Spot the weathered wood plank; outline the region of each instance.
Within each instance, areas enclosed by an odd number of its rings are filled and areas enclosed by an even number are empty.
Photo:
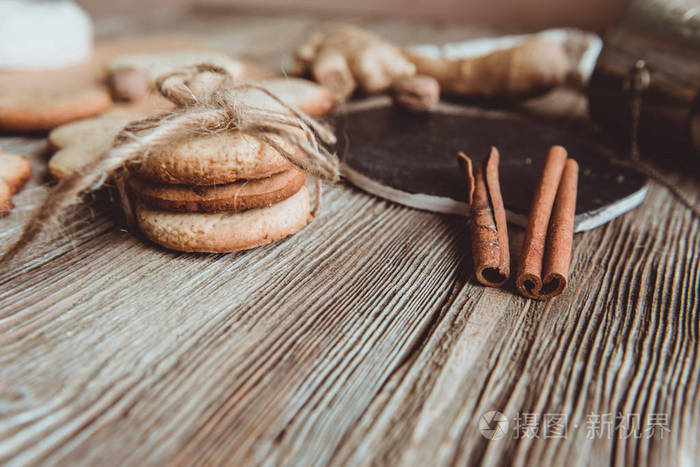
[[[667,464],[697,459],[698,407],[698,257],[700,253],[700,228],[687,211],[662,209],[672,202],[664,191],[654,188],[645,208],[588,234],[577,236],[571,287],[562,298],[543,304],[522,303],[521,299],[510,300],[512,313],[502,313],[497,301],[487,308],[489,315],[485,323],[481,306],[466,307],[456,302],[406,372],[396,374],[357,425],[333,461],[361,463],[371,457],[409,465],[484,462],[491,464],[533,462],[586,465],[603,462]],[[519,413],[567,413],[570,419],[568,440],[529,439],[517,440],[506,438],[486,444],[475,428],[481,413],[496,409],[513,419]],[[649,440],[587,439],[587,414],[667,414],[669,434]],[[467,350],[473,335],[492,344]],[[440,376],[450,380],[447,391],[441,383]],[[656,228],[653,236],[647,231],[651,224]]]
[[[170,383],[182,388],[179,401],[170,395],[171,403],[150,406],[159,410],[176,409],[186,403],[195,411],[204,409],[216,386],[224,388],[240,412],[231,412],[241,427],[248,416],[259,420],[260,414],[244,402],[254,394],[249,386],[271,375],[294,387],[313,371],[316,384],[332,384],[324,378],[335,374],[341,364],[369,374],[354,383],[371,387],[371,375],[383,376],[387,366],[402,358],[402,350],[419,335],[452,283],[456,239],[451,225],[433,215],[414,212],[393,206],[377,211],[384,203],[347,189],[335,190],[327,195],[325,213],[307,229],[288,241],[241,255],[180,255],[153,249],[128,261],[118,261],[135,250],[145,250],[138,240],[120,232],[108,233],[82,245],[80,258],[70,265],[70,274],[59,275],[65,264],[32,270],[6,284],[10,290],[22,283],[29,290],[53,280],[39,293],[4,296],[4,323],[11,319],[11,332],[4,335],[3,362],[14,361],[7,376],[11,381],[32,366],[44,378],[55,380],[66,376],[76,380],[76,390],[104,371],[133,388],[112,395],[119,398],[134,397],[133,404],[149,404],[148,398],[136,399],[141,389],[157,382],[138,374],[167,354],[180,365],[192,364],[199,372],[209,369],[200,358],[214,365],[236,364],[220,375],[225,381],[188,374],[186,381],[203,381],[200,405],[190,403],[196,396],[184,381]],[[79,399],[95,397],[84,404],[106,408],[118,403],[99,390],[70,395]],[[353,356],[351,362],[343,347],[355,343],[365,355],[383,348],[380,361]],[[108,346],[98,359],[88,354],[73,355],[74,344]],[[189,345],[209,337],[219,339],[218,344],[189,353]],[[96,293],[77,306],[75,296],[89,285]],[[376,243],[356,242],[359,234],[378,236]],[[50,447],[42,430],[32,430],[42,438],[41,455]],[[258,388],[263,394],[282,389],[275,384]],[[326,377],[317,364],[330,358]],[[424,236],[426,227],[437,221],[431,236]],[[46,359],[50,353],[68,360]],[[182,311],[171,318],[168,313],[174,308]],[[67,443],[71,432],[56,440]],[[79,374],[60,372],[66,366]],[[324,396],[332,389],[312,391]],[[237,435],[251,439],[247,429]],[[49,400],[61,399],[60,393],[50,395]],[[151,445],[141,455],[153,455]],[[387,279],[394,293],[386,293]],[[308,403],[302,398],[296,402],[302,407]],[[283,421],[274,417],[269,423],[279,424]],[[445,255],[429,254],[436,248]],[[350,203],[353,198],[363,198],[363,202]],[[3,446],[13,447],[12,437]],[[205,440],[217,439],[207,432]],[[164,371],[172,368],[160,361]],[[165,339],[168,330],[177,333]],[[334,427],[342,435],[341,423]],[[140,453],[137,445],[131,455]],[[231,427],[217,422],[216,427]],[[130,271],[138,271],[138,279]]]

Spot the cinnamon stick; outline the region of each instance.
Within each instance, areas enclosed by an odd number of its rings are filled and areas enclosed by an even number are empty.
[[[549,151],[541,177],[533,199],[522,249],[516,283],[517,288],[524,296],[540,300],[551,298],[562,293],[566,286],[572,246],[578,175],[578,164],[572,159],[568,159],[566,150],[560,146],[553,146]]]
[[[458,153],[459,160],[468,182],[472,240],[472,249],[475,272],[477,280],[484,285],[494,287],[501,287],[510,276],[510,258],[506,217],[499,182],[499,154],[496,148],[492,147],[488,158],[476,167],[476,175],[472,174],[472,164],[470,159],[462,153]]]

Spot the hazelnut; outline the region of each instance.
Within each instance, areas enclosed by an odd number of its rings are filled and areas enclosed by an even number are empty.
[[[432,77],[424,75],[414,75],[412,76],[406,76],[396,79],[392,84],[392,91],[395,104],[411,111],[418,112],[424,112],[428,111],[439,101],[440,87],[437,80]]]
[[[129,67],[123,67],[111,71],[109,78],[109,84],[112,96],[114,100],[131,102],[140,100],[147,95],[151,87],[151,81],[148,75],[144,72],[135,68]]]

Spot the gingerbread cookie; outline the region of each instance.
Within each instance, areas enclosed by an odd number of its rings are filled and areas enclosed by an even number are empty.
[[[129,111],[110,111],[98,117],[81,120],[58,127],[50,133],[48,138],[49,146],[56,150],[48,165],[50,174],[55,178],[60,179],[75,173],[94,160],[111,147],[114,139],[121,129],[130,122],[142,118],[142,114]]]
[[[151,209],[141,202],[136,203],[135,212],[138,225],[144,235],[152,241],[167,248],[188,252],[210,252],[215,253],[239,251],[264,245],[279,240],[295,233],[304,227],[310,219],[310,211],[309,196],[306,187],[302,187],[296,194],[272,206],[240,212],[206,213],[178,213]]]
[[[290,169],[267,178],[252,180],[244,180],[224,185],[208,186],[194,186],[155,184],[134,176],[130,177],[128,184],[134,196],[156,209],[181,212],[206,212],[239,211],[267,207],[286,199],[299,191],[304,184],[306,179],[305,173],[297,169]]]
[[[12,196],[21,189],[31,176],[31,166],[25,157],[20,155],[4,154],[0,147],[0,215],[4,215],[10,212],[14,206],[11,200]]]
[[[159,113],[172,109],[173,104],[163,98],[153,94],[137,103],[126,106],[117,105],[98,116],[80,120],[59,126],[50,132],[48,136],[49,147],[55,152],[49,162],[49,172],[55,178],[59,179],[73,174],[98,157],[112,145],[114,139],[121,129],[129,123]]]

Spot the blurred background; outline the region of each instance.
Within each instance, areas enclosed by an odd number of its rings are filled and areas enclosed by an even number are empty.
[[[96,18],[115,15],[127,15],[159,9],[196,9],[257,10],[261,12],[292,13],[312,12],[331,15],[356,15],[401,18],[419,18],[424,21],[496,26],[511,26],[521,30],[537,29],[555,26],[572,26],[601,31],[614,22],[628,4],[629,0],[519,0],[388,0],[384,1],[366,0],[156,0],[80,0],[81,4]]]

